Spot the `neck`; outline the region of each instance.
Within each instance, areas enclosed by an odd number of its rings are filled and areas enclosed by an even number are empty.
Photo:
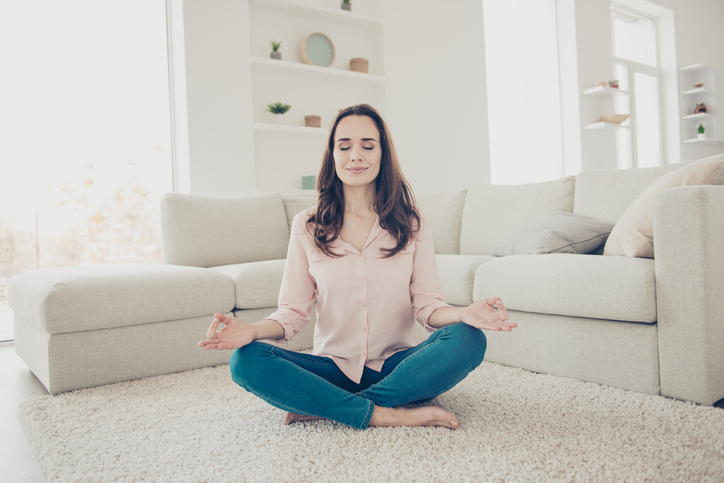
[[[344,185],[345,207],[345,213],[352,213],[360,215],[367,214],[374,211],[374,202],[376,194],[376,191],[374,183],[363,186],[354,186]]]

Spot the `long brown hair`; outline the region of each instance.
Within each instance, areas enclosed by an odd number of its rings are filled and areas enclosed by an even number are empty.
[[[408,245],[419,230],[420,220],[413,193],[401,170],[398,158],[387,126],[377,111],[367,104],[360,104],[340,110],[330,130],[317,181],[318,201],[316,211],[307,222],[317,247],[326,255],[332,257],[337,256],[328,248],[339,236],[344,217],[344,195],[343,184],[337,175],[333,156],[336,130],[340,120],[348,116],[367,116],[374,121],[379,132],[381,152],[380,170],[376,180],[376,196],[374,202],[374,208],[380,220],[380,226],[391,234],[396,240],[396,246],[391,249],[383,249],[386,257],[393,256]]]

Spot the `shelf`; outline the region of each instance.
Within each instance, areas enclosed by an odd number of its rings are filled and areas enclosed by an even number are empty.
[[[257,7],[309,18],[331,22],[340,25],[345,25],[368,29],[378,29],[384,26],[384,21],[378,18],[346,11],[338,9],[309,5],[296,0],[250,0],[250,5]]]
[[[318,135],[327,133],[327,128],[319,128],[302,126],[279,124],[258,123],[254,123],[253,126],[255,132],[281,132],[294,133],[313,134]]]
[[[689,90],[682,92],[682,95],[700,95],[712,93],[714,92],[713,90],[703,87],[701,88],[697,88]]]
[[[698,144],[715,146],[720,147],[724,147],[724,141],[720,141],[711,139],[704,139],[692,138],[694,139],[690,139],[684,140],[684,143]]]
[[[698,114],[693,114],[684,116],[683,119],[688,119],[686,120],[693,119],[701,119],[712,118],[716,117],[712,114],[708,113],[696,113]]]
[[[615,123],[610,123],[601,121],[583,126],[587,130],[599,130],[614,131],[620,128],[626,129],[630,126],[623,126],[619,124]]]
[[[584,95],[601,97],[620,96],[627,96],[631,94],[627,91],[623,91],[617,88],[612,88],[608,86],[603,85],[601,86],[597,86],[587,89],[583,93]]]
[[[698,63],[700,64],[697,64],[681,68],[680,70],[684,72],[693,72],[702,71],[710,69],[711,68],[702,63]]]
[[[251,57],[251,63],[252,69],[258,71],[302,76],[320,79],[330,79],[345,80],[358,83],[369,84],[382,84],[386,81],[384,76],[356,72],[333,68],[315,66],[301,63],[270,59],[258,57]]]

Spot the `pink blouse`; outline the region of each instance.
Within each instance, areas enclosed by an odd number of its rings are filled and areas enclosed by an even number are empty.
[[[312,236],[307,229],[306,222],[315,211],[315,206],[296,215],[293,222],[284,275],[279,297],[278,310],[267,318],[278,322],[284,329],[284,338],[274,342],[287,342],[310,322],[312,304],[317,300],[317,320],[314,335],[313,354],[332,358],[343,373],[353,381],[360,382],[364,366],[379,372],[386,359],[397,352],[419,344],[414,319],[431,332],[436,330],[427,323],[436,308],[449,306],[444,300],[443,291],[436,265],[432,235],[427,214],[420,210],[421,228],[417,237],[406,248],[390,258],[384,258],[381,249],[396,246],[395,239],[380,226],[378,217],[361,252],[339,238],[331,246],[333,253],[343,255],[336,258],[326,256],[315,246]]]

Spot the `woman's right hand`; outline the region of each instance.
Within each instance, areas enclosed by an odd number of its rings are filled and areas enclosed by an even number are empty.
[[[214,318],[206,334],[207,340],[201,341],[197,345],[207,350],[231,350],[243,347],[256,340],[256,331],[254,327],[240,320],[217,313]],[[217,330],[220,323],[225,324],[221,330]]]

